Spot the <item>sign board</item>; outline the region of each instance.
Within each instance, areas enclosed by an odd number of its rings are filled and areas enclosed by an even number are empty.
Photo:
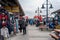
[[[9,12],[19,12],[19,6],[5,6],[4,8]]]
[[[12,8],[12,12],[19,12],[19,6],[13,6]]]
[[[7,6],[3,7],[9,12],[11,12],[11,7]]]

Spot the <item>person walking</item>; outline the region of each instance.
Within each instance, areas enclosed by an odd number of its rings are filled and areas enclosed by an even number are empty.
[[[53,30],[55,29],[55,25],[52,20],[50,23],[49,21],[49,28]]]
[[[23,26],[22,24],[23,30],[23,35],[27,34],[26,33],[26,26],[28,25],[25,18],[24,20],[23,18]]]
[[[19,20],[19,27],[20,25],[19,29],[21,33],[22,31],[22,26],[23,22],[21,17]]]
[[[27,23],[25,19],[23,18],[19,20],[19,24],[20,28],[19,29],[21,33],[22,31],[23,29],[23,35],[27,34],[26,33],[26,29]]]

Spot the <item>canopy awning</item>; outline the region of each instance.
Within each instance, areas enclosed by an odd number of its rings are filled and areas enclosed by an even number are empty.
[[[56,13],[60,13],[60,9],[58,10],[57,10],[51,13],[51,14]]]
[[[22,15],[23,17],[24,13],[24,12],[19,2],[17,1],[19,0],[0,0],[0,4],[4,7],[5,6],[13,7],[11,6],[19,6],[19,11],[21,16]]]

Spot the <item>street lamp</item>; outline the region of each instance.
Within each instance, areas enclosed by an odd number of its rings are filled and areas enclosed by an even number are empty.
[[[51,3],[50,8],[53,8],[52,4]]]
[[[37,12],[39,17],[41,15],[38,13],[42,13],[42,12],[39,8],[38,6],[38,8],[35,12],[36,14]]]
[[[41,8],[44,9],[45,8],[44,5],[43,3]]]
[[[46,21],[48,24],[48,5],[50,5],[50,8],[53,8],[52,5],[53,4],[48,4],[48,0],[46,0],[46,4],[42,4],[42,7],[40,8],[44,9],[45,8],[44,5],[46,5]]]

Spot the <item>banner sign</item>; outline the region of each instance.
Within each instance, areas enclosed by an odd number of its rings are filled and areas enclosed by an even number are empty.
[[[9,12],[11,12],[11,7],[7,6],[3,7]]]
[[[19,12],[19,6],[10,6],[12,7],[8,6],[3,7],[9,12]]]
[[[19,7],[17,6],[13,6],[12,8],[12,12],[19,12]]]

